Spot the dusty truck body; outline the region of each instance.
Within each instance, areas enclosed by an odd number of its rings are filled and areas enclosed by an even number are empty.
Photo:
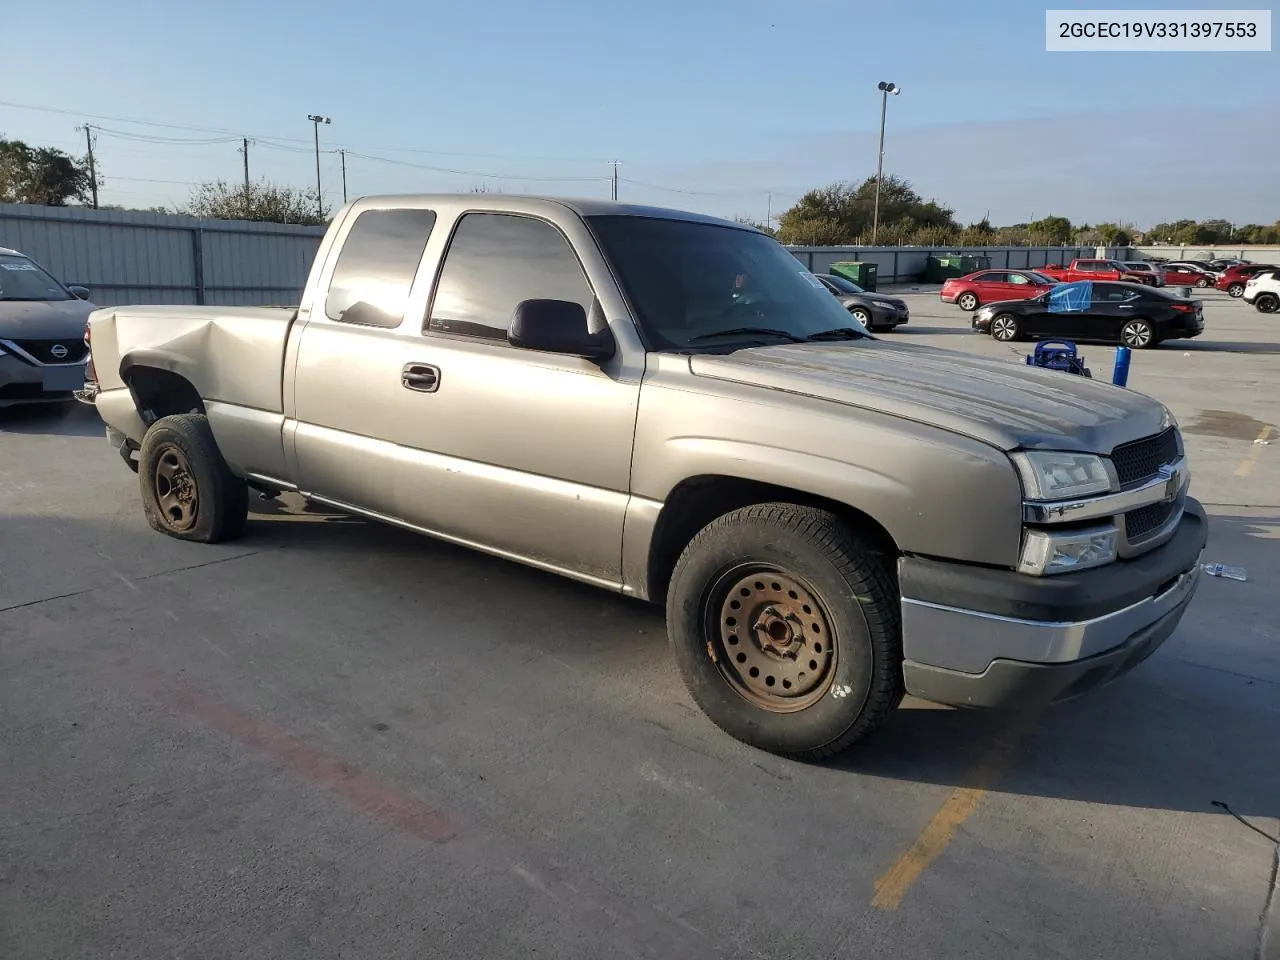
[[[138,471],[144,510],[153,528],[179,538],[211,542],[244,532],[248,491],[288,492],[666,606],[670,642],[692,697],[726,732],[766,750],[812,760],[842,750],[874,728],[908,692],[946,704],[993,707],[1054,701],[1115,678],[1149,655],[1174,630],[1196,588],[1207,520],[1193,498],[1179,430],[1164,406],[1137,393],[1057,373],[870,337],[785,249],[753,229],[688,213],[599,202],[467,195],[365,198],[342,209],[320,246],[299,308],[122,307],[93,314],[91,341],[108,439]]]

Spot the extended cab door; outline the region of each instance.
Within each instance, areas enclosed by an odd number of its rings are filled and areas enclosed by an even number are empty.
[[[429,390],[404,389],[396,431],[398,441],[413,452],[402,461],[399,476],[399,509],[410,521],[458,539],[607,584],[621,584],[622,531],[630,483],[631,458],[643,365],[643,351],[623,342],[608,363],[514,347],[507,342],[507,330],[516,305],[531,298],[579,302],[597,330],[621,306],[614,283],[581,219],[567,211],[556,223],[542,216],[475,208],[462,213],[453,226],[414,350],[414,360],[438,371],[438,384]]]
[[[620,586],[623,521],[629,495],[631,454],[645,356],[611,277],[580,218],[566,209],[556,223],[532,212],[548,206],[507,198],[501,204],[528,214],[485,208],[497,204],[478,197],[473,208],[444,209],[424,245],[419,238],[401,240],[403,261],[413,260],[412,291],[387,283],[392,256],[360,256],[348,281],[341,266],[352,249],[352,235],[341,245],[329,290],[335,308],[313,320],[301,334],[295,378],[298,472],[306,492],[459,542],[603,585]],[[605,363],[511,347],[506,340],[507,326],[517,302],[543,298],[577,301],[602,327],[606,316],[619,317],[617,354]],[[395,329],[333,320],[355,312],[363,320],[380,318]],[[373,314],[368,304],[386,302],[384,313]]]

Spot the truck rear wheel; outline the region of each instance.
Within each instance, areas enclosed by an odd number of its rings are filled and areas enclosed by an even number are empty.
[[[667,632],[686,687],[709,718],[731,736],[760,749],[801,760],[818,760],[835,755],[871,733],[903,698],[899,603],[889,565],[835,516],[819,509],[772,502],[740,509],[714,520],[689,543],[676,564],[667,597]]]
[[[206,416],[194,414],[166,416],[155,422],[144,436],[139,453],[139,475],[144,513],[151,527],[157,531],[179,539],[208,543],[235,539],[243,533],[247,521],[248,505],[248,486],[233,474],[219,452]]]

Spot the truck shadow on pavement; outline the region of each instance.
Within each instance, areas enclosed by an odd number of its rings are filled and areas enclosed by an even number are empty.
[[[0,408],[0,437],[7,433],[30,435],[55,435],[75,437],[99,437],[104,435],[105,426],[93,407],[74,401],[67,403]]]
[[[855,775],[953,787],[971,787],[995,744],[1016,742],[991,789],[1013,794],[1143,808],[1223,813],[1213,802],[1224,802],[1242,816],[1280,816],[1280,765],[1274,762],[1273,744],[1280,741],[1280,681],[1212,669],[1186,656],[1181,647],[1210,644],[1214,627],[1193,607],[1178,634],[1149,660],[1116,683],[1028,716],[941,708],[908,698],[876,735],[825,766]],[[589,685],[596,671],[605,676],[624,661],[636,684],[662,692],[640,707],[653,714],[647,719],[684,745],[731,765],[749,760],[802,777],[804,768],[735,743],[693,710],[673,714],[670,702],[687,695],[674,683],[661,610],[565,579],[380,524],[332,514],[307,512],[287,501],[256,505],[248,544],[278,547],[289,552],[351,553],[363,563],[349,588],[373,590],[378,582],[430,580],[447,567],[450,580],[474,578],[485,583],[484,594],[456,593],[457,615],[502,640],[559,658],[589,648],[591,656],[576,659]],[[580,626],[564,636],[523,630],[483,597],[501,595],[508,609],[544,610],[549,622],[561,621],[567,608]],[[1236,521],[1249,536],[1271,540],[1280,528],[1280,517]]]

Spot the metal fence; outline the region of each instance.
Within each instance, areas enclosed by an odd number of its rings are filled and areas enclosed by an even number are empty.
[[[832,263],[839,261],[863,261],[877,264],[877,283],[898,283],[919,281],[923,276],[930,256],[980,256],[989,258],[991,269],[1028,269],[1055,263],[1065,265],[1077,258],[1122,257],[1126,248],[1070,247],[955,247],[949,248],[840,246],[836,247],[793,246],[787,248],[813,273],[828,272]]]
[[[1132,248],[1136,255],[1145,257],[1152,256],[1173,260],[1193,259],[1210,260],[1221,258],[1235,258],[1246,259],[1252,262],[1280,265],[1280,247],[1272,246],[1237,246],[1219,245],[1215,246],[1173,245],[1143,245]]]
[[[0,204],[0,246],[16,249],[44,265],[65,283],[89,287],[94,303],[103,306],[154,303],[230,305],[296,305],[325,228],[238,221],[218,221],[149,213],[10,204]]]

